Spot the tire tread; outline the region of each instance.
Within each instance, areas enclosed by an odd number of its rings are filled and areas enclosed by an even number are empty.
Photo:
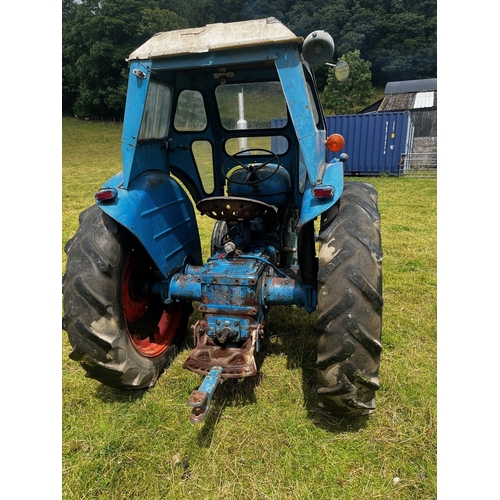
[[[381,315],[383,306],[381,265],[383,257],[380,234],[380,217],[377,204],[377,194],[373,186],[366,183],[346,182],[344,191],[338,203],[338,214],[332,218],[325,217],[326,223],[320,230],[320,242],[318,284],[318,315],[317,326],[319,330],[317,360],[318,396],[320,406],[341,415],[356,416],[371,413],[375,408],[375,393],[380,387],[378,375],[382,345],[380,341],[381,333]]]

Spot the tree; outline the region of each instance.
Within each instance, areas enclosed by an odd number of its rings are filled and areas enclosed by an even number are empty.
[[[335,77],[333,68],[329,69],[327,83],[323,95],[324,107],[335,114],[349,114],[356,113],[368,104],[369,99],[373,97],[374,93],[371,79],[370,62],[361,59],[359,49],[345,54],[341,59],[345,60],[349,64],[350,70],[349,78],[343,82],[339,82]]]
[[[144,9],[142,12],[142,20],[141,25],[138,29],[139,35],[147,37],[153,34],[165,31],[170,31],[188,28],[189,26],[187,21],[172,11],[156,7],[155,9]]]
[[[298,36],[306,37],[313,30],[326,30],[335,40],[334,60],[340,55],[359,51],[359,57],[371,63],[372,83],[378,86],[390,81],[437,77],[437,0],[270,0],[198,0],[194,3],[183,0],[62,0],[62,48],[63,112],[87,116],[119,117],[123,115],[127,69],[126,57],[156,32],[200,26],[216,22],[233,22],[272,16],[276,17]],[[321,91],[327,79],[326,67],[316,69],[317,82]],[[350,80],[337,88],[337,83],[332,81],[330,87],[346,92],[356,76],[354,72]],[[344,98],[344,106],[350,102]]]
[[[187,21],[171,11],[158,8],[158,0],[83,0],[79,3],[63,0],[63,111],[74,113],[82,117],[97,116],[122,118],[124,110],[128,69],[126,59],[130,53],[157,32],[188,27]]]
[[[437,43],[436,16],[428,18],[422,14],[404,11],[380,21],[377,31],[377,47],[368,52],[368,56],[377,75],[378,80],[382,82],[436,77],[437,71]]]

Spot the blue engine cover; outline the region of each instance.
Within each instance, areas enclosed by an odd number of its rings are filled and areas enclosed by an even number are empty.
[[[282,208],[287,204],[291,189],[291,183],[290,176],[286,169],[280,166],[270,164],[256,170],[250,175],[248,171],[242,168],[237,170],[232,173],[228,180],[228,195],[231,196],[255,199],[262,202]]]

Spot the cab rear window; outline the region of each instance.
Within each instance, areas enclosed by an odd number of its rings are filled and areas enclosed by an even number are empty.
[[[273,120],[282,119],[282,126],[286,126],[287,111],[286,102],[280,82],[256,82],[258,83],[228,84],[219,86],[216,90],[216,98],[222,126],[227,130],[246,129],[265,129],[274,127]]]

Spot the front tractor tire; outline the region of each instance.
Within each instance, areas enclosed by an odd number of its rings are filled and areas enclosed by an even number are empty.
[[[346,182],[343,192],[337,204],[323,217],[319,237],[320,244],[318,282],[318,327],[319,333],[316,368],[317,372],[319,405],[339,415],[357,416],[371,413],[375,408],[375,393],[380,387],[378,376],[381,350],[382,300],[382,256],[377,192],[372,185],[358,182]]]
[[[74,237],[66,243],[67,263],[63,283],[63,296],[64,312],[63,325],[73,349],[69,357],[80,363],[89,376],[108,386],[120,389],[143,389],[152,387],[176,354],[185,337],[187,320],[192,309],[190,304],[176,303],[164,306],[153,288],[160,278],[160,273],[149,256],[137,240],[95,205],[80,214],[80,226]]]

